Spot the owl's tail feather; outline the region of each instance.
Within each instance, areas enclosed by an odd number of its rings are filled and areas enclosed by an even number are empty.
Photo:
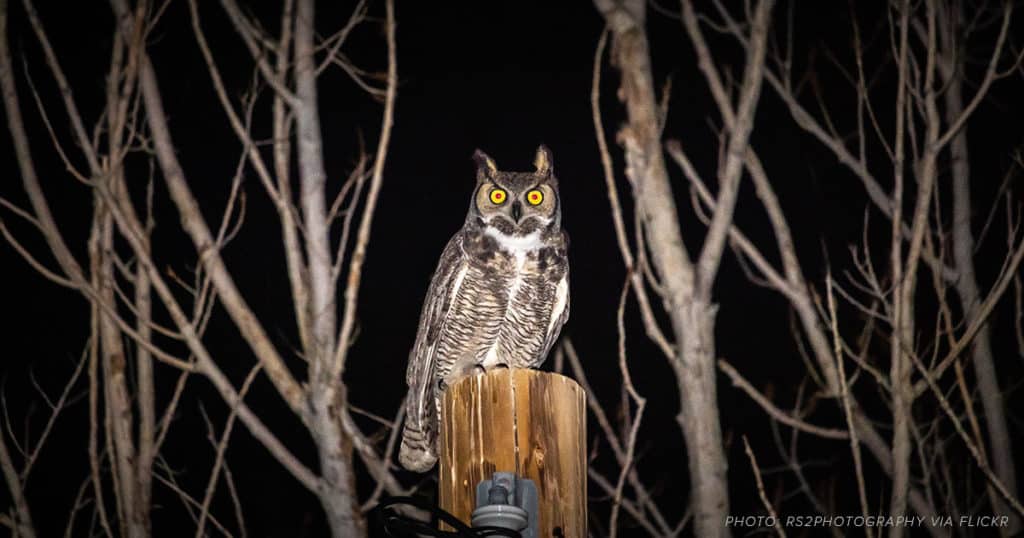
[[[436,420],[432,409],[423,410],[418,406],[410,405],[407,414],[399,454],[399,461],[404,468],[416,472],[426,472],[434,466],[438,458],[436,451],[436,443],[437,433],[431,426],[431,420]],[[430,409],[435,406],[429,404]]]

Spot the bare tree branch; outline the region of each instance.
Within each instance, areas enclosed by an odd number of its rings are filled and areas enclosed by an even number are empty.
[[[844,431],[812,425],[793,416],[781,410],[772,403],[746,380],[739,372],[723,359],[718,359],[719,369],[726,373],[735,385],[746,393],[771,416],[780,422],[796,429],[822,437],[832,439],[850,439],[850,434]]]
[[[22,486],[22,481],[15,470],[4,436],[0,433],[0,469],[3,473],[6,484],[13,500],[16,516],[12,523],[12,529],[16,535],[31,538],[35,538],[35,531]],[[0,11],[5,11],[5,7],[0,3]],[[0,15],[0,24],[3,24],[3,15]]]

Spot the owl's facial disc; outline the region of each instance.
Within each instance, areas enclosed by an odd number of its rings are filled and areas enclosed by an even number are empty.
[[[501,234],[508,236],[524,236],[545,228],[553,222],[557,207],[557,194],[550,183],[531,174],[509,173],[498,172],[505,175],[480,182],[475,199],[476,212],[485,224]]]

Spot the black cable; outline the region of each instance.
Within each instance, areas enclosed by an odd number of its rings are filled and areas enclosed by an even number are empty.
[[[376,507],[371,510],[380,528],[385,531],[387,536],[396,537],[420,536],[433,537],[472,538],[494,537],[523,538],[519,531],[494,526],[470,527],[450,513],[437,506],[422,500],[406,496],[397,496],[383,499]],[[440,530],[429,523],[414,519],[401,513],[397,507],[402,505],[411,506],[428,512],[456,530],[452,531]]]

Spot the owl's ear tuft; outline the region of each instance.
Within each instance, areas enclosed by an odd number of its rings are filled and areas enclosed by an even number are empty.
[[[491,177],[497,173],[497,168],[494,160],[479,149],[476,149],[473,155],[473,159],[477,166],[478,171],[478,175],[482,175],[487,177]]]
[[[536,169],[536,174],[543,176],[547,176],[551,175],[553,166],[551,152],[546,146],[542,144],[537,148],[536,157],[535,155],[534,165]]]

